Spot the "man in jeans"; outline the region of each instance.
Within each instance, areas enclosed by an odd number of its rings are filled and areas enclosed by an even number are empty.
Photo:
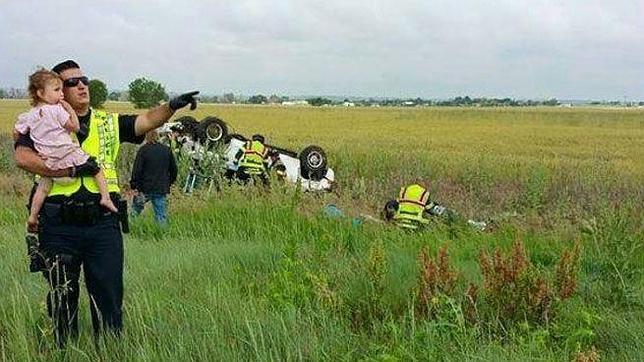
[[[132,210],[134,215],[138,215],[142,212],[147,201],[151,201],[154,211],[156,221],[161,225],[167,225],[167,201],[166,196],[169,192],[170,186],[176,181],[177,175],[177,166],[173,153],[169,147],[158,142],[158,134],[156,130],[152,130],[146,134],[145,143],[138,151],[134,163],[130,184],[133,191],[133,203]]]

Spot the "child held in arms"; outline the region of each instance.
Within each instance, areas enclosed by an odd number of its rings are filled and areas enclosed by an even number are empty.
[[[27,112],[19,115],[14,129],[19,133],[28,134],[33,141],[35,149],[44,160],[46,166],[53,170],[57,170],[80,166],[88,162],[95,162],[89,155],[82,150],[74,134],[79,130],[79,119],[70,104],[63,100],[63,83],[58,74],[41,68],[29,77],[29,91],[32,108]],[[39,182],[33,198],[27,225],[28,231],[33,232],[37,231],[38,223],[38,215],[54,181],[63,184],[74,181],[70,178],[56,178],[42,177]],[[98,185],[100,194],[100,205],[115,213],[118,211],[111,199],[110,200],[106,179],[101,169],[94,176]],[[88,84],[87,78],[75,80]]]

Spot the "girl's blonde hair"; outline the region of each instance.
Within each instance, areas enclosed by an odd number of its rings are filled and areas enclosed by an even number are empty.
[[[29,80],[28,91],[31,99],[30,102],[32,106],[36,106],[37,104],[41,102],[41,98],[38,96],[37,91],[45,88],[45,86],[51,82],[57,81],[62,83],[62,80],[58,74],[43,68],[40,68],[34,73],[29,76]]]

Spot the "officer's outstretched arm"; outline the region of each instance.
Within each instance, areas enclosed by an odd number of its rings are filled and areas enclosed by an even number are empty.
[[[138,115],[135,121],[135,132],[138,137],[145,134],[151,130],[159,127],[169,119],[174,113],[167,104],[164,104],[153,108],[142,114]]]
[[[188,105],[189,103],[191,105],[190,109],[193,110],[197,107],[197,101],[195,97],[199,92],[197,90],[192,92],[186,93],[172,99],[166,104],[161,105],[151,109],[137,117],[135,121],[135,132],[137,136],[143,135],[151,130],[159,127],[171,118],[175,111]]]
[[[44,160],[32,149],[28,147],[19,145],[15,150],[14,156],[16,165],[20,168],[28,172],[48,177],[63,177],[70,176],[73,171],[69,169],[52,170],[45,166]]]

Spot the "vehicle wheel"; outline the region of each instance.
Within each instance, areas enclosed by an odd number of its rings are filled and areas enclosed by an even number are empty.
[[[198,121],[197,123],[196,119],[190,116],[183,116],[178,118],[174,121],[181,123],[181,132],[183,135],[187,135],[194,139],[197,135]]]
[[[203,144],[207,143],[211,145],[221,142],[225,139],[228,133],[228,129],[226,123],[222,120],[216,117],[206,117],[199,123],[197,131],[199,141]]]
[[[318,146],[312,145],[303,149],[299,154],[300,166],[300,170],[302,177],[317,181],[322,179],[326,175],[327,169],[327,157],[323,149]]]

